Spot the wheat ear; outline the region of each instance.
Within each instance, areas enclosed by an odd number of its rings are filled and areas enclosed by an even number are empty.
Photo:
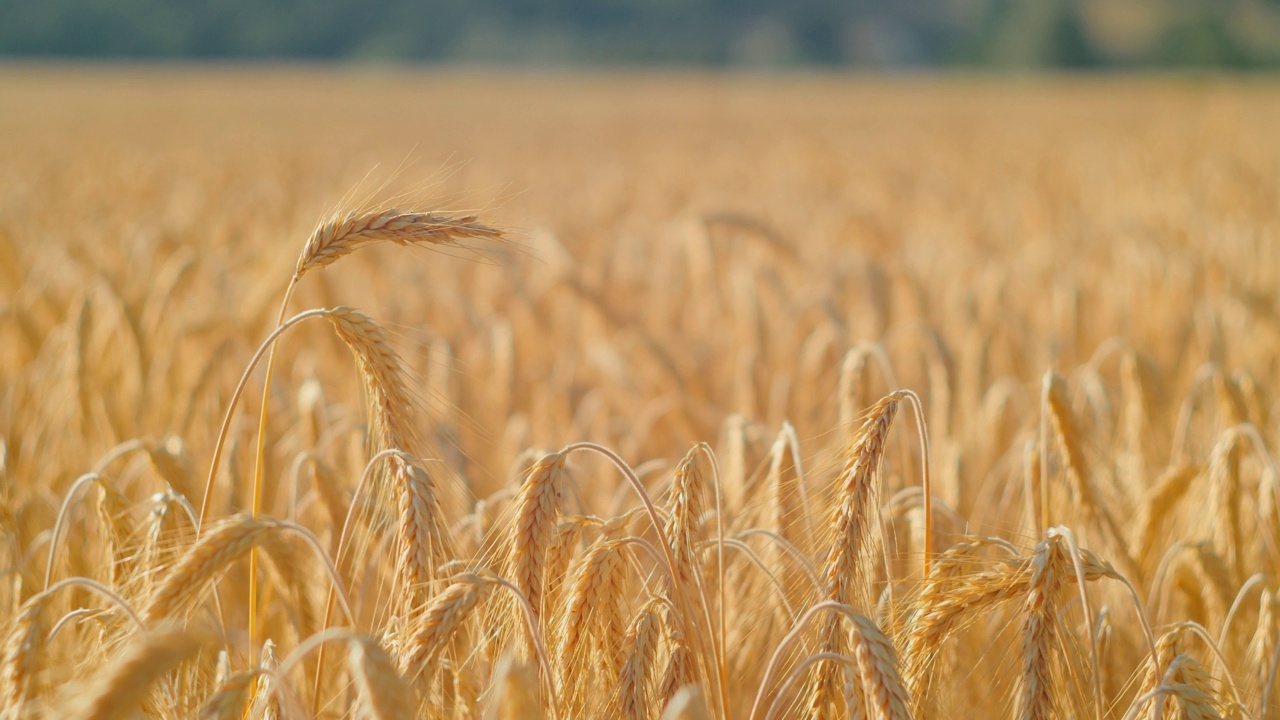
[[[375,435],[380,449],[394,448],[414,456],[419,451],[420,439],[413,421],[415,416],[413,399],[404,381],[401,362],[380,325],[364,314],[349,308],[335,308],[328,316],[339,336],[352,352],[364,383]],[[453,557],[454,552],[444,519],[438,486],[428,472],[409,463],[406,457],[396,456],[389,464],[394,483],[400,517],[397,540],[400,550],[397,572],[406,593],[403,601],[406,611],[419,605],[426,585],[434,578],[436,568]]]
[[[1066,565],[1069,561],[1061,538],[1051,535],[1038,545],[1031,559],[1031,574],[1024,607],[1021,647],[1023,668],[1019,684],[1015,715],[1020,720],[1047,720],[1053,717],[1056,699],[1052,674],[1052,653],[1057,641],[1058,631],[1057,609],[1061,600]]]
[[[891,641],[871,619],[853,613],[849,617],[852,623],[853,648],[859,671],[863,694],[869,709],[873,710],[878,720],[911,720],[911,702],[901,675],[896,651]]]
[[[405,646],[400,665],[401,671],[412,678],[421,675],[430,676],[449,642],[470,616],[492,587],[489,581],[479,575],[467,574],[458,577],[456,581],[434,598],[421,615],[417,625]]]
[[[622,641],[622,651],[624,659],[613,693],[611,716],[628,720],[646,720],[654,715],[657,708],[654,695],[653,680],[659,646],[662,606],[660,600],[651,599],[641,607]]]
[[[1043,399],[1057,445],[1064,459],[1068,477],[1077,501],[1091,517],[1095,518],[1111,540],[1113,549],[1120,555],[1123,567],[1132,567],[1121,532],[1109,510],[1098,499],[1081,442],[1082,434],[1068,402],[1065,380],[1057,373],[1048,372],[1043,380]],[[1041,478],[1042,490],[1047,495],[1048,479],[1046,474]],[[1045,522],[1048,526],[1051,522],[1046,506]],[[1041,462],[1047,462],[1047,455]]]
[[[182,611],[187,605],[195,601],[203,591],[206,584],[225,568],[264,540],[275,525],[269,522],[257,521],[246,515],[237,515],[220,522],[205,534],[170,570],[148,600],[142,612],[144,621],[150,624]]]
[[[624,630],[621,605],[625,595],[626,565],[621,542],[602,537],[588,551],[573,573],[566,605],[562,614],[556,650],[560,685],[572,707],[586,685],[583,675],[588,657],[582,646],[584,636],[591,649],[591,655],[597,655],[603,665],[602,672],[612,675],[617,674],[617,656],[606,639],[620,637]]]
[[[545,616],[544,597],[544,578],[547,552],[554,540],[557,518],[563,505],[564,457],[559,453],[550,453],[539,459],[529,470],[516,502],[515,518],[509,538],[509,578],[526,598],[539,621]]]
[[[402,246],[415,245],[447,245],[470,239],[498,240],[504,236],[501,230],[478,222],[475,215],[456,216],[427,212],[403,212],[393,208],[360,212],[352,211],[324,222],[312,232],[299,257],[295,269],[295,280],[311,270],[325,267],[363,246],[380,242],[392,242]]]
[[[864,559],[874,517],[876,481],[888,434],[901,402],[896,394],[884,397],[872,408],[851,444],[845,464],[836,482],[838,495],[831,520],[832,534],[824,571],[824,598],[844,605],[867,605]],[[830,707],[841,703],[837,690],[839,669],[834,663],[823,661],[817,666],[809,700],[809,711],[816,717],[826,717]],[[820,632],[822,651],[828,653],[842,653],[844,645],[838,616],[827,615]],[[852,702],[862,702],[855,692]]]

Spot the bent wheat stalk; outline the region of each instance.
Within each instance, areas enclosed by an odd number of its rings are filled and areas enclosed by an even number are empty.
[[[448,215],[422,212],[401,212],[393,208],[360,212],[352,211],[323,223],[315,229],[302,249],[293,274],[286,287],[277,318],[277,328],[281,327],[290,301],[299,282],[308,271],[327,266],[364,245],[389,241],[400,245],[423,244],[448,244],[471,238],[499,239],[503,236],[501,230],[476,222],[475,216],[453,217]],[[252,515],[257,518],[261,507],[268,407],[276,347],[274,332],[267,364],[258,428],[254,468]],[[257,606],[256,579],[256,552],[251,557],[249,610],[251,645],[254,640],[254,630]]]

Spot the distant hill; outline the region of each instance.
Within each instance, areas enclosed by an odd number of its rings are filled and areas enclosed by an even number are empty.
[[[538,65],[613,64],[689,64],[703,66],[829,66],[900,67],[963,65],[1003,67],[1255,67],[1280,65],[1280,0],[787,0],[428,0],[273,0],[0,0],[0,57],[321,59]]]

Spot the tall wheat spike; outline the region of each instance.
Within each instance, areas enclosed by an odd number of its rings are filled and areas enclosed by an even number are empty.
[[[892,425],[900,402],[895,395],[884,397],[871,408],[850,447],[845,465],[836,481],[838,495],[830,523],[832,530],[823,578],[825,598],[847,605],[866,606],[870,604],[866,587],[867,571],[864,559],[869,549],[869,540],[874,521],[872,517],[877,478],[889,429]],[[818,667],[809,702],[810,712],[819,717],[827,717],[831,707],[842,705],[837,665],[824,661]],[[845,646],[838,616],[829,615],[824,619],[820,634],[823,652],[842,653]],[[861,694],[855,690],[850,701],[856,705],[862,702]]]

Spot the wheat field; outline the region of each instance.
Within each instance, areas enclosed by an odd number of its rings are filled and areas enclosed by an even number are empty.
[[[425,73],[366,70],[16,67],[0,68],[0,718],[76,718],[612,718],[756,720],[783,718],[1276,718],[1280,631],[1280,234],[1280,90],[1272,81],[1216,78],[983,78]]]

